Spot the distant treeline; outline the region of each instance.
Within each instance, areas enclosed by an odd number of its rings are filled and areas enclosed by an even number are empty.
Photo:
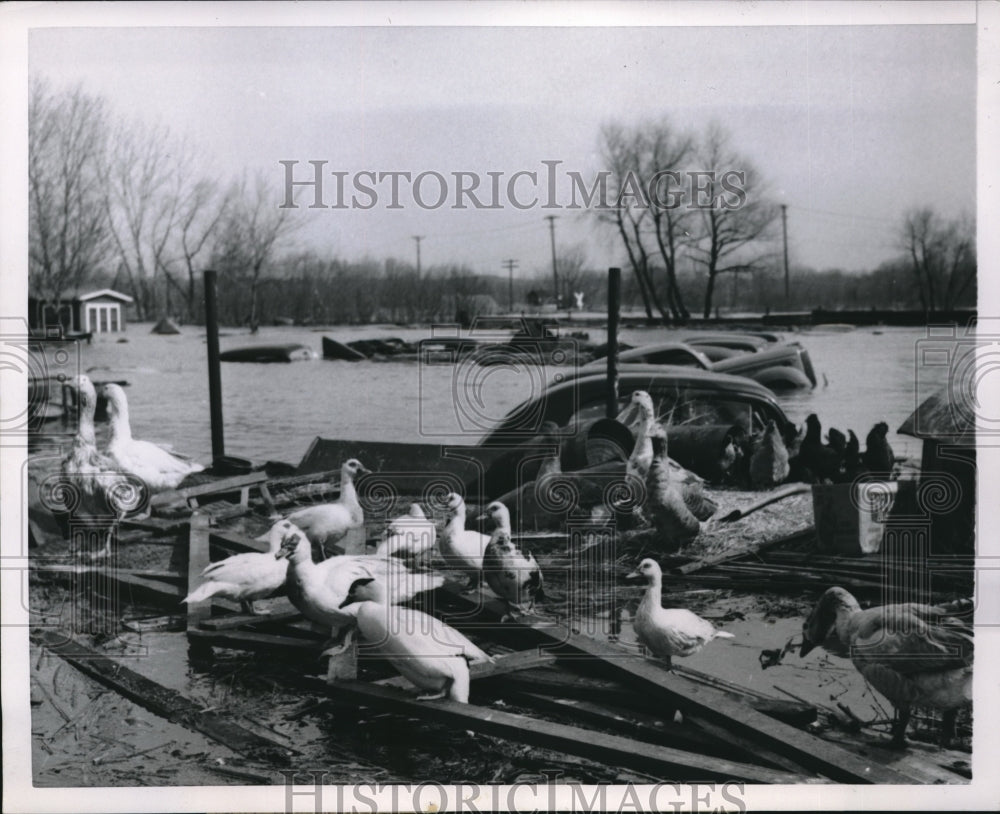
[[[394,260],[324,260],[310,252],[276,260],[273,274],[258,280],[257,312],[253,319],[263,326],[285,320],[300,324],[339,324],[457,322],[468,324],[477,316],[508,312],[511,282],[502,276],[477,274],[465,266],[432,266],[418,277],[415,266]],[[910,270],[901,262],[886,264],[869,273],[793,268],[790,274],[790,297],[785,305],[783,271],[770,268],[727,278],[716,294],[718,313],[855,309],[887,309],[924,310]],[[221,270],[218,288],[220,322],[226,325],[245,325],[251,321],[251,293],[247,272]],[[513,312],[535,313],[553,308],[551,275],[540,273],[532,279],[513,279]],[[573,281],[572,292],[582,292],[585,311],[606,310],[607,269],[578,271]],[[158,295],[166,311],[182,322],[204,322],[202,280],[196,282],[193,311],[165,285]],[[638,283],[626,270],[623,274],[622,308],[629,311],[644,310]],[[695,298],[705,285],[705,276],[692,269],[678,274],[678,283],[683,294]],[[954,307],[974,307],[977,299],[974,281],[956,302]],[[576,306],[572,296],[561,299],[560,312]],[[120,282],[110,276],[93,282],[111,287]]]

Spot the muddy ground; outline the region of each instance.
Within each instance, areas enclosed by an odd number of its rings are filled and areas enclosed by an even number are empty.
[[[562,779],[593,783],[648,782],[659,778],[482,735],[477,736],[375,710],[338,704],[315,693],[287,688],[297,677],[323,675],[323,665],[312,652],[299,657],[216,648],[208,661],[190,659],[181,608],[123,604],[113,614],[102,604],[36,574],[30,585],[30,605],[37,618],[77,632],[76,637],[142,674],[301,753],[294,765],[327,772],[327,783],[386,782],[434,778],[444,782],[510,783],[544,779],[543,772],[559,772]],[[30,667],[34,778],[38,786],[219,785],[285,782],[277,766],[244,759],[220,743],[155,715],[105,688],[46,650],[32,647]],[[734,635],[733,640],[718,640],[683,664],[779,698],[801,698],[821,708],[815,731],[871,745],[886,739],[891,708],[868,688],[849,662],[815,651],[803,660],[791,651],[769,669],[762,668],[761,652],[782,649],[796,636],[818,593],[811,589],[753,593],[672,581],[664,590],[664,605],[690,608]],[[555,615],[573,608],[594,635],[607,636],[612,617],[622,609],[626,619],[642,591],[619,580],[643,556],[658,556],[648,542],[622,545],[589,580],[570,580],[565,537],[535,541],[551,599],[541,612]],[[751,549],[763,541],[811,527],[811,499],[795,496],[730,525],[708,523],[702,535],[681,554],[692,556]],[[118,551],[118,567],[183,570],[187,545],[132,545]],[[939,758],[936,747],[922,744],[934,737],[934,718],[919,716],[910,730],[915,752]],[[121,621],[172,615],[178,615],[172,630],[137,633],[122,627]],[[959,751],[947,754],[960,772],[967,774],[972,725],[967,717],[961,721]],[[71,552],[60,542],[32,552],[36,560],[71,562]],[[720,515],[759,496],[719,492]],[[266,528],[266,521],[255,516],[234,524],[252,535]],[[515,704],[475,695],[471,701],[528,713]],[[843,719],[853,715],[864,728],[860,733],[837,723],[833,710]],[[384,666],[365,664],[362,678],[388,675]],[[620,631],[620,641],[634,648],[634,638],[627,620]],[[280,598],[261,604],[279,608],[288,601]],[[378,521],[372,521],[370,537],[378,536]],[[84,629],[107,631],[82,636]],[[814,545],[811,537],[795,545]]]

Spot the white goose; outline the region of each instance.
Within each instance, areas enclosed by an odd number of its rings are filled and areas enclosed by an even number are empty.
[[[653,451],[651,437],[657,424],[653,402],[649,392],[637,390],[632,393],[630,404],[619,415],[619,420],[623,422],[634,415],[635,419],[629,427],[635,435],[635,445],[626,464],[626,475],[633,476],[644,482],[653,458]]]
[[[343,463],[341,470],[340,493],[338,499],[334,502],[305,507],[291,514],[286,518],[303,531],[310,541],[326,551],[345,537],[351,528],[364,527],[364,514],[358,499],[354,483],[355,476],[370,473],[357,459],[352,458]]]
[[[941,744],[947,746],[953,737],[957,709],[971,704],[974,651],[971,619],[972,601],[960,600],[937,606],[918,603],[894,604],[862,610],[855,597],[841,587],[832,587],[824,593],[803,626],[802,657],[818,645],[837,656],[851,659],[855,667],[870,684],[893,704],[897,715],[892,728],[892,744],[898,748],[904,747],[911,706],[936,708],[944,711],[941,728]]]
[[[78,375],[68,384],[75,389],[79,414],[78,427],[69,452],[61,462],[60,487],[68,491],[62,495],[56,495],[56,503],[66,503],[66,511],[55,510],[55,514],[64,532],[68,536],[71,518],[105,518],[109,524],[103,548],[91,555],[95,558],[110,555],[113,527],[125,513],[122,504],[127,501],[132,488],[139,487],[120,471],[112,459],[97,449],[94,422],[97,398],[94,385],[87,375]]]
[[[459,703],[468,703],[470,679],[468,665],[472,663],[492,662],[493,659],[458,631],[430,615],[417,610],[389,604],[385,587],[381,582],[369,577],[355,580],[341,606],[341,610],[355,618],[362,637],[401,674],[419,688],[426,691],[419,700],[432,700],[447,697]]]
[[[483,565],[483,557],[491,536],[465,528],[467,510],[463,499],[459,494],[452,492],[447,497],[448,518],[439,539],[438,548],[448,567],[469,572],[470,580],[466,590],[474,589],[480,582]]]
[[[494,522],[495,528],[483,555],[483,572],[490,589],[500,598],[507,602],[508,608],[520,611],[524,602],[528,601],[528,612],[532,612],[536,600],[544,600],[542,572],[530,551],[522,551],[512,539],[509,510],[503,503],[496,501],[487,506],[485,513]]]
[[[269,551],[265,553],[252,552],[236,554],[206,567],[201,573],[202,581],[182,602],[186,603],[199,602],[217,595],[240,602],[244,613],[256,614],[253,602],[270,596],[285,584],[289,564],[284,559],[276,559],[275,555],[280,548],[284,537],[300,531],[290,521],[284,520],[274,524],[268,534]]]
[[[152,492],[174,489],[189,475],[204,469],[202,465],[174,454],[156,443],[133,439],[131,431],[127,398],[120,385],[109,383],[103,387],[108,403],[108,413],[110,421],[110,437],[106,453],[120,469],[141,479]]]
[[[630,579],[644,579],[647,587],[633,620],[633,625],[638,641],[654,654],[670,663],[673,656],[686,657],[698,652],[709,642],[717,638],[734,638],[732,634],[718,629],[710,622],[685,609],[666,609],[662,607],[662,573],[659,564],[650,558],[643,559],[637,569],[625,578]]]
[[[405,558],[413,558],[434,547],[437,535],[437,529],[434,522],[428,519],[418,503],[412,503],[407,514],[396,518],[389,523],[382,540],[376,550],[376,556],[393,556]]]
[[[277,559],[287,558],[289,562],[286,584],[289,599],[304,616],[314,622],[330,627],[334,639],[353,622],[353,616],[340,608],[351,588],[356,579],[378,578],[385,586],[393,603],[407,602],[418,594],[436,589],[445,583],[441,575],[423,571],[412,571],[401,561],[395,558],[370,555],[343,555],[331,557],[318,564],[313,561],[311,544],[305,534],[294,532],[283,537],[279,550],[273,555]],[[347,637],[341,647],[325,651],[324,655],[331,655],[345,649],[351,640]]]

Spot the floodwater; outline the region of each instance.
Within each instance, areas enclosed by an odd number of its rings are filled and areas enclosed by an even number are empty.
[[[473,364],[421,364],[414,362],[342,362],[319,359],[288,364],[221,363],[226,452],[258,462],[277,460],[297,464],[315,436],[339,439],[473,443],[514,406],[534,394],[564,368],[481,367]],[[801,342],[810,353],[820,381],[820,387],[779,398],[788,416],[797,422],[816,411],[825,427],[853,428],[862,440],[875,422],[885,420],[891,428],[890,441],[898,455],[919,456],[919,443],[894,433],[921,399],[946,382],[948,368],[920,363],[922,347],[928,341],[926,328],[858,328],[844,332],[819,329],[783,333],[784,338]],[[206,343],[202,327],[185,326],[180,336],[151,335],[149,324],[131,324],[123,342],[116,337],[98,337],[66,361],[49,359],[49,374],[85,372],[96,381],[126,380],[134,436],[172,444],[176,449],[207,462],[211,457]],[[413,341],[429,336],[430,329],[384,326],[318,328],[263,327],[254,337],[244,330],[222,330],[221,350],[259,344],[302,343],[321,355],[321,336],[341,340],[394,336]],[[624,329],[620,339],[634,345],[676,338],[677,332],[665,328]],[[607,339],[602,329],[584,328],[594,342]]]

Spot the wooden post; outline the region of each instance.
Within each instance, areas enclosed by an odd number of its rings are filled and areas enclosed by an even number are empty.
[[[621,269],[613,266],[609,269],[608,286],[608,324],[607,361],[607,379],[608,385],[607,396],[606,417],[613,420],[618,414],[618,334],[620,315],[621,283]]]
[[[188,592],[195,590],[201,583],[203,570],[210,564],[209,545],[209,517],[195,511],[190,518],[188,572]],[[209,598],[202,601],[187,603],[187,627],[189,631],[197,629],[201,621],[211,616],[213,601]],[[212,650],[210,646],[189,637],[189,648],[193,655],[204,655]]]
[[[213,462],[217,462],[225,455],[223,422],[221,377],[216,297],[216,271],[206,270],[204,274],[206,333],[208,362],[211,430]]]

